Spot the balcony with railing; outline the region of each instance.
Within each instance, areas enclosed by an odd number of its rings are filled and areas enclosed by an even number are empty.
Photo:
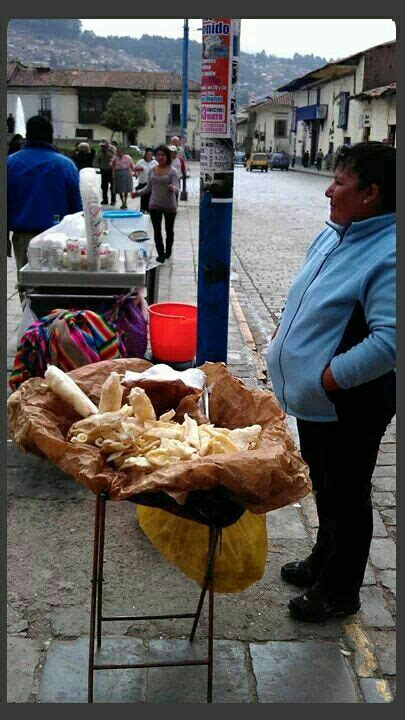
[[[296,117],[297,121],[325,120],[327,118],[328,110],[328,104],[314,104],[309,106],[298,107]]]

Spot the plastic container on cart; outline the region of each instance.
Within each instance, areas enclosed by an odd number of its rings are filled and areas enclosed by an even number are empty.
[[[31,270],[39,271],[42,270],[42,246],[39,244],[34,244],[30,243],[27,249],[27,255],[29,266]]]
[[[104,224],[102,215],[98,182],[95,170],[92,168],[84,168],[79,172],[80,192],[82,198],[87,240],[87,268],[93,271],[100,271],[100,248],[104,232]]]
[[[112,218],[118,218],[139,217],[143,216],[143,213],[139,211],[125,210],[103,210],[102,213],[103,218],[111,219]]]
[[[143,242],[150,239],[150,216],[139,211],[123,210],[106,210],[102,212],[103,220],[107,222],[107,234],[115,232],[124,235],[130,240],[137,242]]]
[[[67,236],[63,233],[55,233],[47,237],[49,238],[45,240],[49,247],[49,270],[63,270],[63,257],[67,242]]]
[[[167,362],[187,362],[193,360],[196,354],[197,334],[197,306],[180,303],[156,303],[149,306],[149,326],[151,350],[155,359]]]
[[[76,271],[80,270],[80,247],[78,238],[70,238],[67,243],[67,269],[70,271]]]

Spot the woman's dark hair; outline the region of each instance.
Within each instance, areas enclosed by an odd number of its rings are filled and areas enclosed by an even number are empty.
[[[26,127],[26,139],[30,141],[48,142],[52,144],[53,138],[53,127],[51,122],[46,118],[40,115],[31,117],[27,122]]]
[[[172,160],[170,151],[168,147],[164,145],[159,145],[155,150],[155,158],[158,151],[162,151],[166,156],[168,165],[171,165]]]
[[[368,141],[356,144],[352,146],[344,145],[337,149],[334,160],[334,171],[337,167],[349,170],[358,176],[358,189],[363,189],[375,183],[380,190],[381,202],[380,213],[396,212],[396,148],[383,143],[375,141]]]
[[[144,153],[144,157],[148,152],[152,154],[153,154],[153,152],[152,148],[148,147],[146,149],[145,147]]]

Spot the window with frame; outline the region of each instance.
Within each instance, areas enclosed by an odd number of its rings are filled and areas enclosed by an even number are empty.
[[[274,136],[279,138],[283,138],[287,137],[287,120],[276,119],[274,122]]]
[[[43,116],[50,120],[52,119],[52,115],[51,98],[50,96],[40,97],[40,102],[39,115]]]
[[[79,97],[79,122],[99,122],[106,108],[107,98],[105,97],[94,95],[83,95]]]
[[[85,138],[88,140],[93,140],[94,135],[94,131],[95,130],[91,129],[76,128],[75,133],[75,137],[80,138]]]
[[[181,125],[180,124],[181,120],[180,105],[179,103],[172,103],[171,108],[171,122],[173,126]]]

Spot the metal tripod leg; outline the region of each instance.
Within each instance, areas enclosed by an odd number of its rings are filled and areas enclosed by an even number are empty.
[[[193,625],[190,636],[190,643],[194,640],[195,633],[197,628],[207,590],[209,586],[210,578],[211,578],[215,552],[220,532],[221,529],[210,527],[209,532],[209,550],[206,571],[198,605]]]
[[[207,684],[207,703],[212,703],[213,672],[213,645],[214,623],[214,601],[213,578],[212,572],[209,582],[209,607],[208,630],[208,651]]]
[[[190,642],[193,641],[198,624],[206,593],[208,588],[209,598],[208,637],[208,660],[207,667],[208,671],[207,684],[207,703],[212,703],[213,667],[213,653],[214,599],[213,576],[215,552],[221,529],[210,527],[209,540],[209,548],[207,564],[203,587],[201,592],[199,601],[190,637]]]
[[[94,658],[94,653],[95,631],[96,626],[97,582],[99,555],[100,529],[100,512],[101,500],[100,495],[97,495],[95,517],[94,531],[93,554],[92,582],[90,621],[89,640],[89,652],[88,675],[88,703],[93,703]]]
[[[104,548],[105,536],[105,520],[107,495],[101,492],[100,522],[99,539],[98,566],[97,585],[98,592],[97,605],[97,647],[101,648],[102,611],[103,577]]]

